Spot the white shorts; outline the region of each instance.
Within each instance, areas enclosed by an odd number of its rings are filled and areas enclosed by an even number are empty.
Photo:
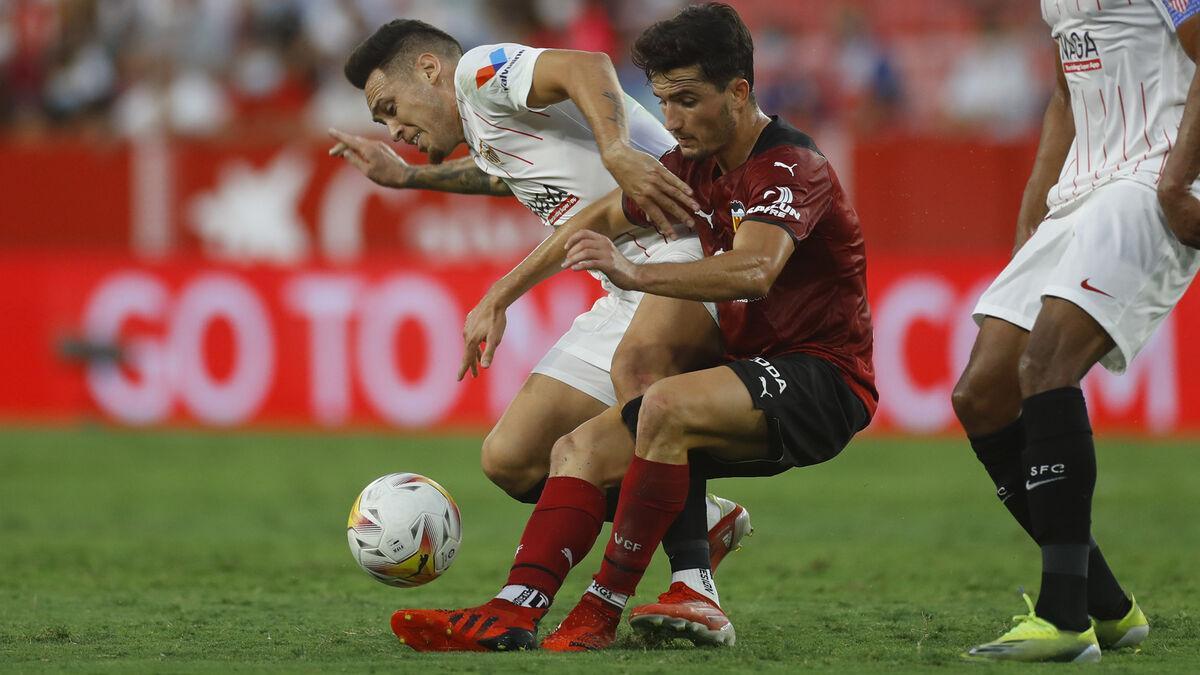
[[[570,328],[531,371],[552,377],[611,406],[616,404],[616,398],[610,375],[613,355],[632,320],[643,293],[617,289],[606,284],[610,292],[597,300],[590,310],[577,317]],[[692,262],[703,258],[703,252],[696,236],[668,242],[655,250],[645,263],[671,263]],[[712,303],[704,303],[713,319],[717,320],[716,306]]]
[[[1114,374],[1123,372],[1185,292],[1200,264],[1200,252],[1180,244],[1168,228],[1154,190],[1134,181],[1116,180],[1050,215],[984,293],[972,313],[977,323],[989,315],[1031,331],[1044,296],[1062,298],[1078,306],[1099,323],[1117,345],[1099,361]]]

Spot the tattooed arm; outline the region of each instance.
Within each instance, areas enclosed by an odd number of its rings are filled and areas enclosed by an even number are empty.
[[[660,164],[657,160],[632,146],[626,116],[625,97],[609,57],[602,53],[562,50],[545,50],[538,56],[534,69],[532,85],[528,93],[526,103],[530,108],[541,108],[570,99],[587,120],[591,128],[604,164],[624,193],[634,200],[660,229],[671,229],[673,225],[692,222],[691,212],[700,208],[693,200],[690,187]]]
[[[329,150],[329,155],[342,157],[357,168],[372,181],[384,187],[422,189],[467,194],[478,194],[496,196],[508,196],[512,194],[509,188],[501,179],[487,174],[479,169],[471,158],[463,158],[434,165],[410,165],[395,153],[385,142],[372,140],[331,129],[329,134],[338,142]]]

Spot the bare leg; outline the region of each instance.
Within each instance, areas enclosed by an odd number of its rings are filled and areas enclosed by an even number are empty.
[[[534,372],[529,376],[500,419],[484,441],[481,454],[481,462],[484,473],[503,490],[515,498],[520,499],[535,489],[549,471],[551,450],[557,440],[584,422],[602,413],[607,407],[604,403],[560,381]]]

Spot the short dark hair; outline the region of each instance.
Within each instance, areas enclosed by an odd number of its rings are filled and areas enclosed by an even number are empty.
[[[754,76],[753,63],[753,42],[750,32],[734,9],[725,3],[709,2],[687,7],[671,18],[655,23],[641,34],[634,43],[632,59],[635,65],[642,69],[648,78],[675,69],[698,65],[705,79],[721,89],[736,77],[745,78],[753,91]]]
[[[344,74],[351,84],[359,89],[363,89],[371,73],[376,69],[383,69],[400,55],[418,48],[443,52],[449,55],[462,55],[462,46],[449,34],[423,21],[408,19],[396,19],[382,26],[353,50],[344,65]]]

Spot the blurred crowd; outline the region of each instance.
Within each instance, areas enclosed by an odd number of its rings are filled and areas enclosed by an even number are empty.
[[[320,134],[330,125],[359,131],[372,128],[360,94],[345,82],[340,68],[351,48],[383,22],[399,17],[421,18],[448,31],[467,47],[506,40],[542,46],[604,51],[612,56],[627,90],[655,110],[642,74],[628,62],[629,45],[641,30],[686,4],[673,0],[0,0],[0,134],[29,137],[63,133],[105,139],[157,134],[267,138]],[[732,0],[756,37],[757,94],[764,110],[780,113],[803,128],[836,126],[858,135],[933,130],[1004,138],[1035,132],[1053,77],[1053,46],[1035,3],[1001,0]]]

